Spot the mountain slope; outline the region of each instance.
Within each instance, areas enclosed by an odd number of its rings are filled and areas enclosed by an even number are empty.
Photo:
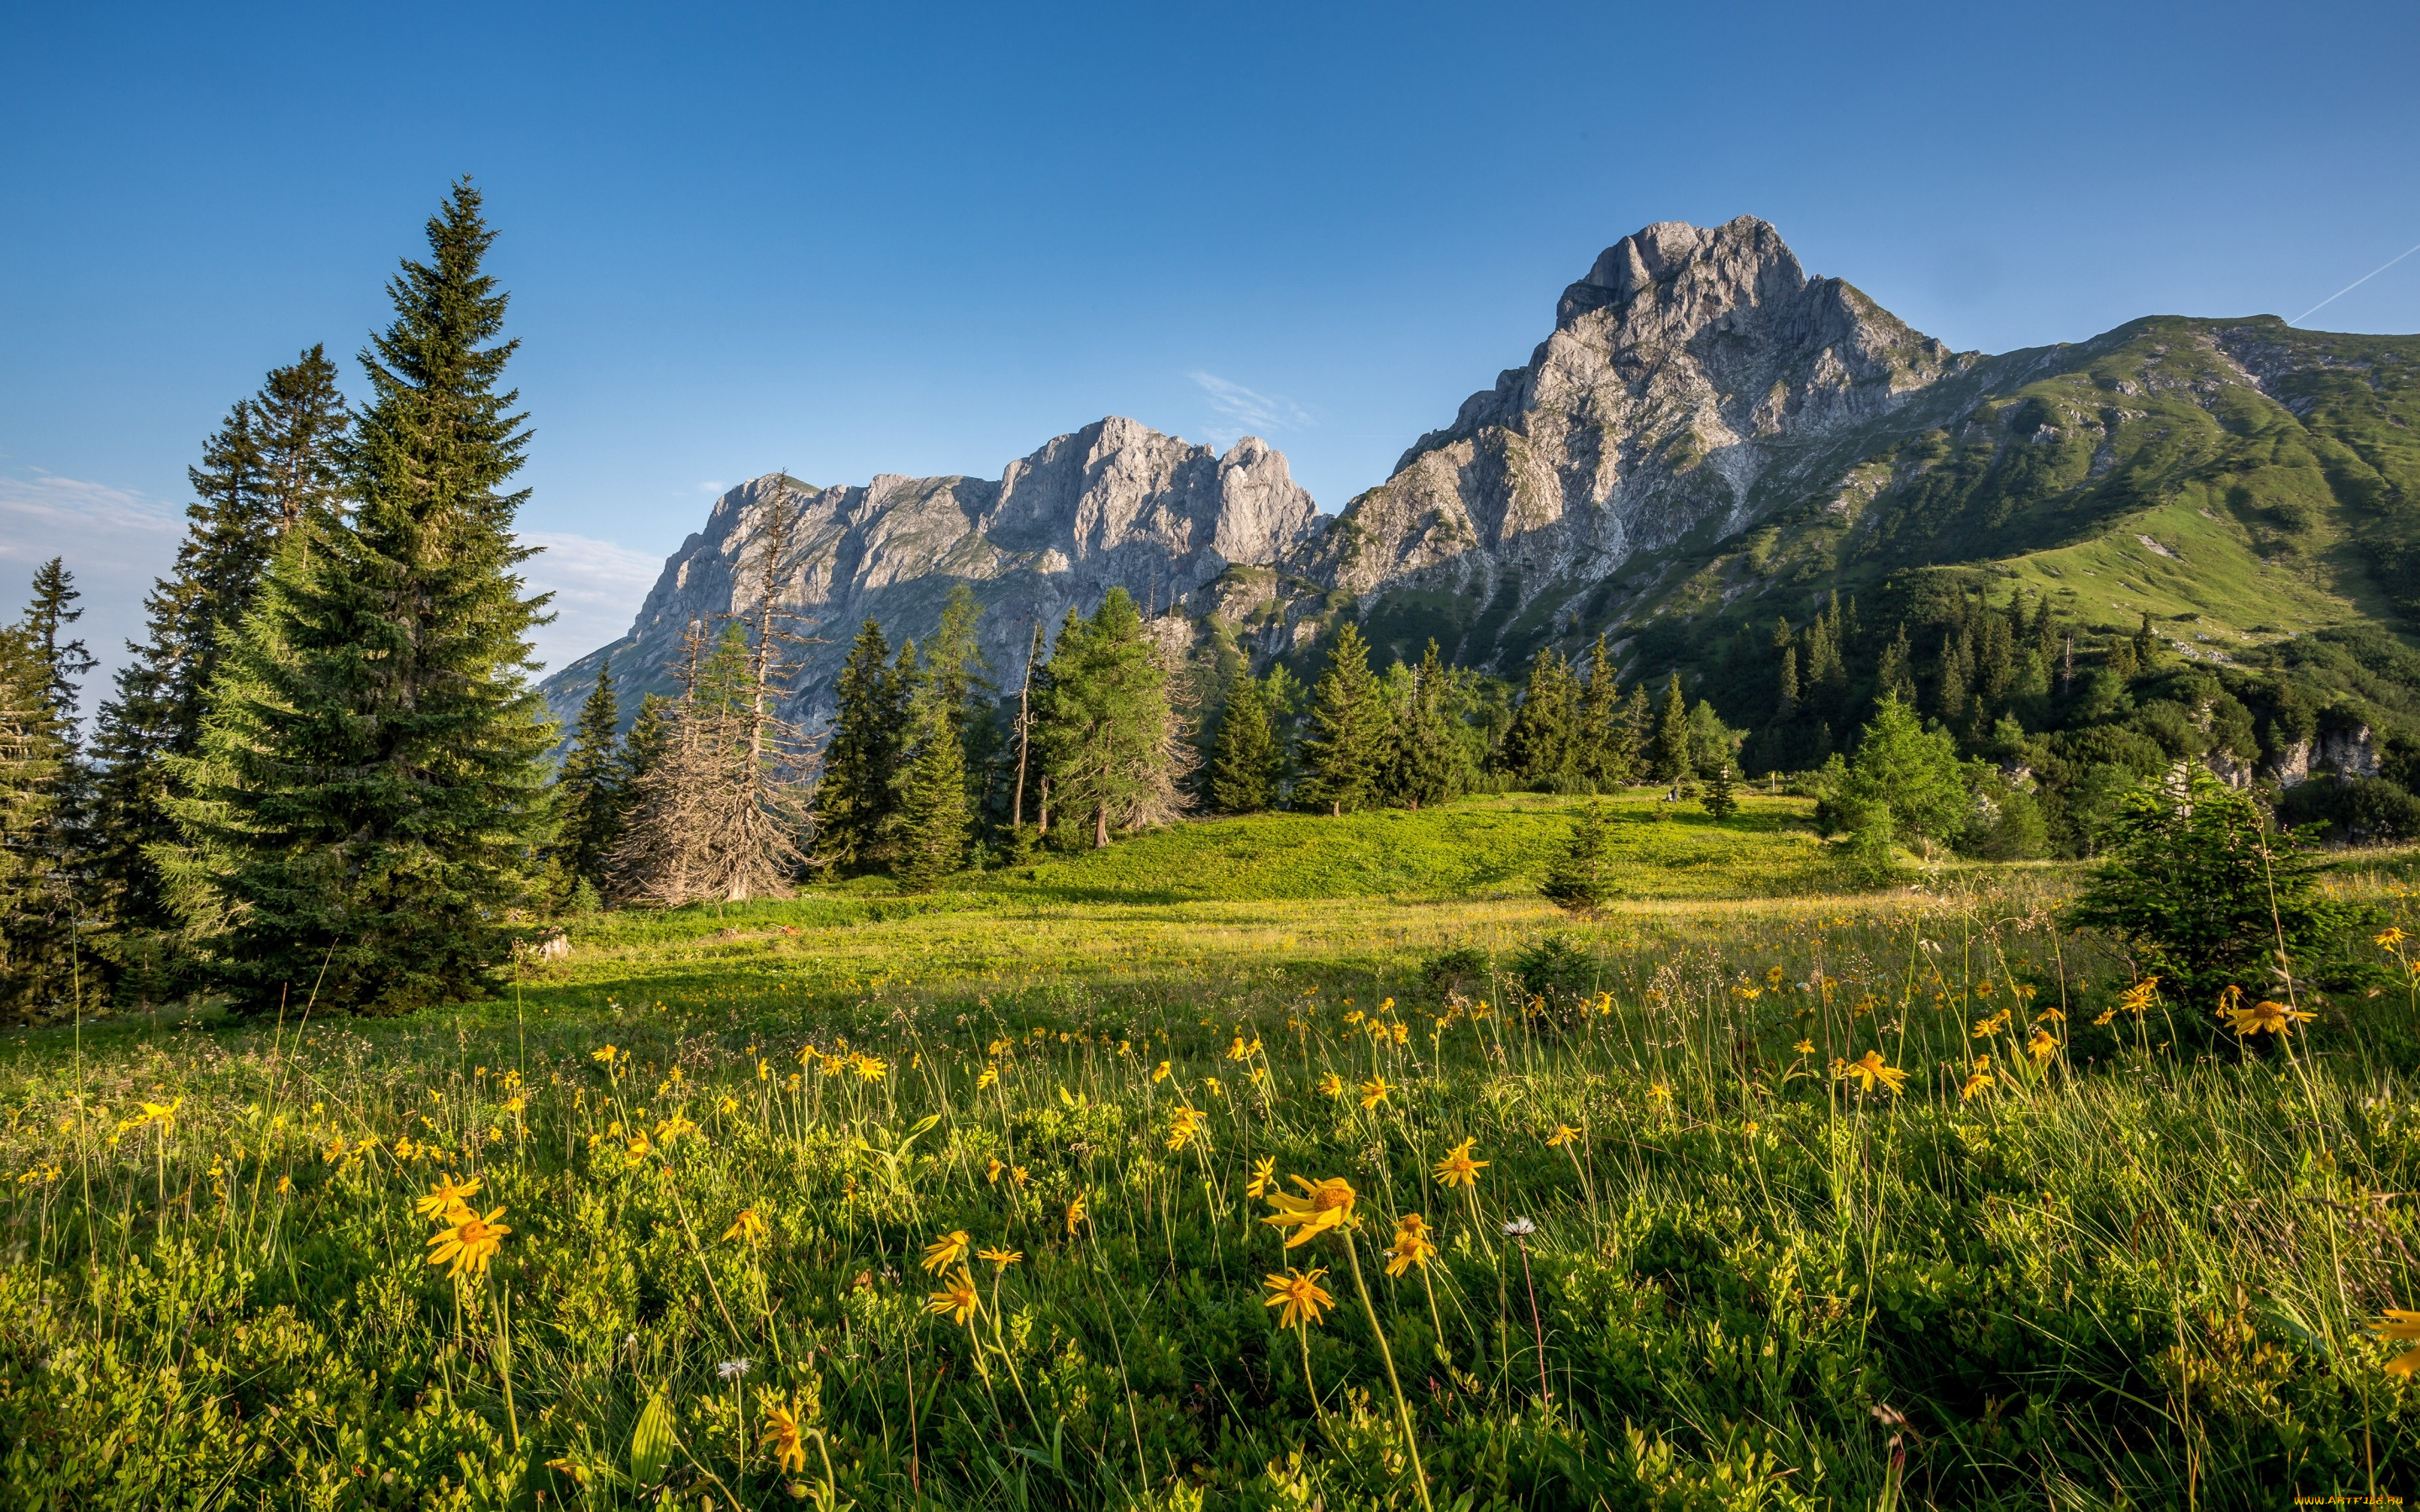
[[[1171,607],[1237,564],[1272,563],[1313,530],[1319,518],[1310,495],[1292,481],[1283,455],[1248,436],[1222,455],[1115,416],[1053,440],[1005,469],[1001,479],[876,477],[863,486],[817,487],[770,474],[731,489],[672,558],[625,637],[564,667],[544,684],[551,705],[566,726],[610,655],[628,718],[641,693],[675,691],[685,627],[738,611],[756,593],[758,534],[777,501],[790,513],[792,533],[777,595],[809,642],[800,648],[787,716],[809,726],[829,716],[831,681],[861,620],[878,619],[893,641],[930,634],[954,584],[970,584],[985,610],[978,633],[995,673],[1014,687],[1036,620],[1048,634],[1070,607],[1090,609],[1113,586],[1125,587],[1140,604]]]
[[[2418,610],[2410,543],[2420,535],[2420,338],[2305,333],[2275,320],[2141,319],[2088,342],[1988,356],[1947,352],[1837,279],[1807,278],[1771,226],[1746,217],[1714,229],[1653,225],[1609,249],[1560,299],[1554,332],[1531,358],[1410,449],[1388,482],[1360,496],[1288,565],[1344,595],[1381,648],[1408,658],[1431,635],[1461,661],[1507,670],[1542,644],[1579,645],[1602,629],[1632,643],[1634,671],[1695,668],[1746,623],[1806,618],[1833,591],[1873,594],[1916,568],[1961,568],[2044,592],[2082,625],[2131,629],[2142,613],[2195,626],[2173,637],[2197,650]]]

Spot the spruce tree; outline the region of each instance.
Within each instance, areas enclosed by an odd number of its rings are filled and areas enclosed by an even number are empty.
[[[893,874],[906,890],[926,892],[964,865],[970,829],[963,745],[950,687],[928,667],[910,706],[910,737],[899,779],[892,847]]]
[[[1387,753],[1384,709],[1368,659],[1368,646],[1357,625],[1348,620],[1341,625],[1311,699],[1312,735],[1304,743],[1303,759],[1309,774],[1309,795],[1328,806],[1333,816],[1367,805],[1374,796]]]
[[[999,771],[1004,744],[993,716],[998,691],[979,641],[978,631],[982,609],[970,586],[960,581],[953,586],[936,630],[923,647],[923,671],[960,748],[958,765],[964,784],[969,825],[979,825]]]
[[[1591,648],[1575,737],[1577,769],[1601,791],[1609,790],[1626,780],[1630,773],[1620,753],[1621,694],[1616,668],[1606,634],[1599,633]]]
[[[1237,814],[1263,811],[1273,804],[1280,773],[1279,744],[1264,690],[1248,670],[1238,670],[1228,690],[1214,746],[1210,792],[1211,806],[1219,813]]]
[[[1564,657],[1551,648],[1542,648],[1533,658],[1519,706],[1506,738],[1504,760],[1506,769],[1525,783],[1544,785],[1575,770],[1575,720],[1579,712],[1576,687]]]
[[[1657,710],[1649,757],[1650,776],[1656,781],[1685,787],[1694,775],[1691,761],[1690,721],[1678,673],[1673,672]]]
[[[62,1015],[71,1005],[78,987],[72,932],[77,921],[75,891],[62,872],[62,791],[71,749],[53,695],[52,681],[56,663],[33,633],[23,626],[0,628],[0,1017],[23,1023]]]
[[[888,640],[876,620],[864,621],[837,678],[835,720],[823,757],[814,805],[814,863],[841,876],[875,871],[883,863],[895,803],[894,779],[902,751],[908,689],[899,682]]]
[[[1394,747],[1388,786],[1391,797],[1416,810],[1423,805],[1446,801],[1455,791],[1458,764],[1451,717],[1447,704],[1451,674],[1443,667],[1436,641],[1430,640],[1419,666],[1413,670],[1406,706],[1395,712]]]
[[[581,712],[571,747],[558,770],[555,784],[557,840],[554,850],[566,874],[566,888],[582,881],[600,891],[606,887],[613,856],[620,841],[628,798],[628,769],[619,737],[619,711],[609,656],[600,665],[596,682]]]
[[[46,668],[46,697],[71,743],[82,681],[97,664],[82,640],[70,637],[70,629],[85,611],[74,605],[82,595],[60,557],[53,557],[37,570],[23,624]]]
[[[271,1008],[288,992],[357,1012],[402,1011],[483,991],[503,950],[506,914],[528,898],[532,854],[547,838],[544,755],[553,731],[529,681],[528,634],[545,600],[524,594],[512,520],[526,493],[505,491],[528,439],[502,375],[516,344],[499,339],[507,299],[480,267],[492,240],[473,188],[460,181],[428,224],[429,260],[406,262],[389,286],[396,316],[360,357],[373,394],[345,452],[350,516],[323,521],[304,513],[283,537],[210,685],[197,753],[170,760],[171,808],[192,849],[187,870],[213,894],[219,965],[240,1011]]]
[[[1578,915],[1591,914],[1602,906],[1611,890],[1606,876],[1606,823],[1600,805],[1591,801],[1575,820],[1563,853],[1552,864],[1539,890],[1547,900],[1569,912]]]
[[[120,933],[121,949],[177,924],[158,861],[180,844],[180,834],[167,810],[167,758],[193,756],[199,738],[204,691],[217,673],[222,645],[240,625],[276,541],[306,517],[325,525],[336,519],[341,502],[340,452],[350,418],[336,389],[334,366],[317,345],[268,375],[257,393],[238,403],[203,445],[201,465],[187,470],[195,501],[187,506],[187,530],[170,575],[157,580],[146,601],[147,634],[116,674],[113,695],[101,705],[93,737],[98,836],[95,867]],[[163,980],[145,983],[147,992],[176,984]]]
[[[1730,762],[1725,761],[1717,763],[1702,803],[1708,814],[1718,821],[1728,820],[1737,811],[1738,804]]]
[[[1035,689],[1037,733],[1058,811],[1091,816],[1095,848],[1109,845],[1113,829],[1171,814],[1183,741],[1168,694],[1168,675],[1125,590],[1113,587],[1090,620],[1070,612],[1055,641],[1047,679]]]

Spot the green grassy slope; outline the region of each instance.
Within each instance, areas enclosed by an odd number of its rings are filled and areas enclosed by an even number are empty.
[[[1342,816],[1276,813],[1189,823],[1131,838],[1107,850],[1055,856],[1031,867],[961,878],[961,890],[993,892],[1019,901],[1127,903],[1388,896],[1432,899],[1532,893],[1553,856],[1564,842],[1578,801],[1528,795],[1474,798],[1419,811],[1386,810]],[[1660,898],[1746,896],[1814,885],[1821,877],[1815,840],[1801,823],[1808,806],[1800,799],[1748,796],[1735,818],[1719,825],[1689,804],[1675,807],[1642,790],[1605,800],[1616,833],[1615,887],[1625,896]]]

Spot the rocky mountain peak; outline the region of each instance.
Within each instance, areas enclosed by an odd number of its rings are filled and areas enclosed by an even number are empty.
[[[1316,532],[1323,522],[1310,495],[1294,481],[1283,455],[1249,436],[1221,455],[1115,415],[1048,441],[990,479],[877,474],[863,486],[816,486],[771,473],[731,489],[716,501],[706,526],[671,557],[627,636],[557,671],[544,687],[558,717],[568,719],[610,655],[628,715],[642,691],[672,692],[684,629],[738,612],[757,593],[757,545],[770,510],[787,511],[792,546],[775,568],[778,596],[811,640],[801,655],[788,715],[810,726],[829,713],[831,681],[861,622],[875,618],[894,642],[930,635],[954,585],[968,583],[985,610],[978,632],[996,674],[1014,687],[1035,620],[1048,631],[1070,608],[1088,611],[1114,586],[1147,607],[1170,611],[1235,564],[1272,565]]]
[[[1660,222],[1608,246],[1558,301],[1554,329],[1528,362],[1465,402],[1451,425],[1425,436],[1404,455],[1388,482],[1358,498],[1315,550],[1310,571],[1357,594],[1405,579],[1484,600],[1516,579],[1520,610],[1557,582],[1595,588],[1632,560],[1710,526],[1725,533],[1746,527],[1782,479],[1793,484],[1829,437],[1885,413],[1973,361],[1911,330],[1840,279],[1810,278],[1770,224],[1745,215],[1714,228]]]

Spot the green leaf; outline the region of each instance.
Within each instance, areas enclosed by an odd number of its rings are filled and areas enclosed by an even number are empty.
[[[673,1416],[663,1394],[659,1390],[652,1395],[639,1420],[631,1443],[630,1466],[633,1482],[640,1487],[653,1485],[661,1479],[673,1458],[675,1447]]]

